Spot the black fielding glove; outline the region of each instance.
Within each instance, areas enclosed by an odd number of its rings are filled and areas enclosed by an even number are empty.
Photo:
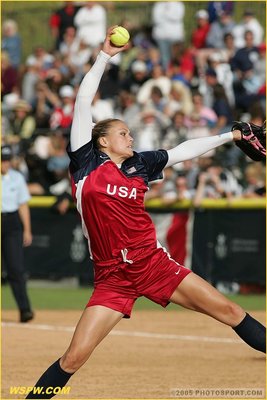
[[[266,159],[266,120],[262,126],[258,126],[254,124],[240,121],[236,121],[232,127],[232,131],[235,130],[240,130],[242,135],[242,139],[235,141],[235,144],[248,156],[255,161],[262,161]]]

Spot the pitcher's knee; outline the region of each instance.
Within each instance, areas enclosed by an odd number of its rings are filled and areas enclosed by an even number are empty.
[[[74,350],[69,349],[62,357],[60,360],[60,364],[62,369],[67,372],[72,373],[76,372],[87,360],[92,352],[92,351],[85,352],[83,353],[80,351],[78,352]]]
[[[239,305],[234,303],[228,300],[224,306],[224,311],[227,321],[228,325],[235,326],[241,322],[245,316],[245,311]]]

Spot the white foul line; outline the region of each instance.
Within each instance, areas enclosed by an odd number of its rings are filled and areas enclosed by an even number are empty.
[[[238,339],[226,338],[220,337],[200,336],[186,335],[164,334],[149,332],[133,331],[117,330],[110,331],[110,335],[119,336],[123,336],[138,337],[159,339],[172,340],[198,341],[216,343],[224,343],[239,344],[244,342]],[[41,324],[24,324],[9,322],[2,322],[2,326],[5,327],[20,328],[27,329],[42,330],[53,331],[70,332],[74,332],[75,327],[67,326],[61,326]]]

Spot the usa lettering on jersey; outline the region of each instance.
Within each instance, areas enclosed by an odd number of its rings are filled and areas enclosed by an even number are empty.
[[[108,194],[113,196],[117,194],[118,196],[123,198],[127,198],[132,199],[130,198],[136,199],[137,197],[137,189],[135,188],[129,189],[129,188],[125,186],[121,186],[119,187],[116,185],[107,184],[107,186],[106,190]]]

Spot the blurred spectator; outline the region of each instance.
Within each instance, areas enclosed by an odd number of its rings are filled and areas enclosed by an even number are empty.
[[[137,101],[141,104],[146,104],[146,103],[150,97],[152,87],[156,86],[160,88],[164,96],[166,96],[170,93],[171,85],[171,80],[166,76],[165,75],[163,70],[161,66],[157,65],[153,67],[152,74],[152,78],[147,80],[140,88],[137,94]]]
[[[255,73],[258,77],[261,83],[261,84],[265,86],[266,82],[266,44],[264,43],[258,47],[259,54],[259,58],[255,66],[254,67]]]
[[[244,11],[243,16],[243,21],[239,24],[234,27],[233,32],[235,43],[236,48],[240,48],[245,47],[245,38],[244,36],[246,31],[251,31],[253,35],[253,44],[254,46],[258,46],[263,42],[263,38],[264,32],[263,28],[259,22],[256,18],[253,11],[249,9],[248,9]]]
[[[216,160],[220,163],[222,167],[230,170],[238,181],[243,186],[244,183],[243,178],[243,174],[245,169],[247,165],[251,161],[237,146],[232,143],[227,143],[216,149]],[[242,118],[255,124],[261,126],[265,119],[265,109],[262,108],[259,102],[255,102],[249,110],[249,113],[243,114]],[[224,132],[231,129],[232,121],[229,121],[227,126],[223,129]],[[237,114],[237,117],[235,116],[236,119],[241,114]],[[237,112],[236,108],[234,111]]]
[[[66,1],[63,7],[57,10],[51,15],[49,23],[51,28],[52,34],[55,39],[55,46],[58,50],[63,39],[64,34],[68,27],[74,27],[74,18],[76,14],[80,7],[75,2],[71,1]]]
[[[245,182],[245,189],[243,193],[243,197],[247,198],[264,197],[266,196],[266,178],[265,169],[263,165],[259,163],[251,163],[251,164],[247,166],[244,172]]]
[[[18,32],[18,28],[17,23],[13,20],[9,19],[9,20],[4,21],[2,27],[2,51],[8,52],[7,53],[9,57],[10,63],[13,67],[17,69],[19,66],[21,62],[21,38]]]
[[[131,70],[131,66],[134,61],[139,60],[139,54],[143,52],[143,50],[139,47],[135,46],[133,41],[131,37],[128,43],[128,48],[126,52],[122,52],[120,62],[120,76],[121,80],[128,78],[129,74],[127,73]],[[142,58],[141,61],[145,61]]]
[[[64,83],[67,82],[69,83],[73,78],[74,74],[76,70],[72,66],[69,61],[67,56],[62,55],[58,52],[55,52],[54,57],[53,68],[52,66],[51,70],[58,70],[62,76],[62,80]]]
[[[32,195],[45,195],[49,194],[49,186],[52,184],[50,174],[47,169],[47,161],[49,157],[50,141],[49,131],[44,134],[40,134],[36,136],[33,142],[31,147],[25,157],[29,169],[28,186],[29,190]]]
[[[17,92],[18,90],[18,75],[16,70],[10,63],[8,53],[4,52],[2,52],[1,57],[1,98],[6,95],[13,92]]]
[[[59,91],[60,87],[68,83],[68,79],[63,73],[63,71],[55,66],[54,67],[49,69],[46,74],[45,77],[44,81],[47,85],[51,91],[52,93],[57,94]]]
[[[169,116],[169,117],[173,117],[174,113],[177,111],[181,111],[186,115],[187,115],[191,112],[193,107],[191,90],[186,85],[179,81],[174,81],[171,86],[171,89],[169,95],[169,99],[168,103],[165,108],[165,114]]]
[[[198,92],[194,92],[192,96],[193,108],[191,114],[196,115],[198,115],[200,120],[201,125],[204,126],[208,127],[209,129],[210,130],[216,126],[218,118],[215,112],[212,108],[205,106],[204,103],[203,96]],[[191,128],[190,121],[189,123],[187,116],[185,119],[187,125],[189,129]]]
[[[25,155],[27,152],[29,148],[29,141],[22,139],[20,142],[16,143],[11,143],[10,146],[12,149],[12,153],[13,155],[11,163],[12,168],[17,171],[21,173],[26,181],[28,182],[29,174],[29,170],[27,164],[25,160]]]
[[[7,139],[9,143],[17,143],[23,140],[26,149],[28,148],[30,139],[31,139],[33,134],[35,130],[36,125],[34,117],[30,115],[31,107],[29,103],[22,99],[20,99],[15,105],[13,117],[10,118],[10,131],[8,135]]]
[[[48,132],[44,135],[37,136],[32,147],[28,153],[26,159],[29,169],[29,181],[28,186],[31,194],[36,195],[51,194],[56,196],[60,196],[69,191],[70,183],[68,177],[68,171],[69,159],[66,152],[68,137],[63,130],[56,130],[52,132]]]
[[[76,84],[80,82],[84,74],[83,68],[89,61],[92,54],[92,50],[81,40],[76,36],[76,31],[74,27],[68,27],[65,32],[63,36],[63,40],[59,47],[59,51],[62,56],[62,60],[64,64],[66,71],[71,72],[74,76],[72,83],[76,82]]]
[[[152,19],[153,29],[152,34],[153,38],[156,42],[160,50],[162,61],[163,68],[166,69],[169,63],[171,56],[171,50],[172,44],[176,42],[180,42],[184,40],[184,23],[183,21],[185,9],[183,2],[171,2],[158,2],[154,3],[152,10]]]
[[[150,98],[146,104],[146,106],[150,107],[156,110],[157,111],[164,112],[166,106],[168,101],[166,96],[163,96],[163,94],[160,88],[156,86],[155,86],[151,88],[151,91]]]
[[[170,122],[168,118],[162,113],[150,107],[145,107],[134,119],[131,124],[131,133],[134,139],[134,147],[136,151],[148,151],[153,150],[160,147],[163,135],[163,131],[166,129]]]
[[[74,23],[77,29],[78,38],[82,40],[86,44],[93,48],[97,46],[104,41],[106,33],[106,11],[104,7],[97,3],[93,1],[87,1],[84,6],[80,8],[76,15],[74,19]]]
[[[220,84],[215,85],[213,92],[214,96],[214,98],[213,109],[218,117],[216,125],[213,129],[213,133],[218,134],[220,134],[226,132],[231,131],[231,127],[234,119],[233,111],[230,105],[223,86]]]
[[[48,188],[52,194],[57,195],[62,194],[69,186],[68,178],[68,174],[69,158],[66,151],[67,143],[67,138],[64,134],[62,130],[57,130],[51,134],[50,139],[48,150],[49,150],[49,157],[47,163],[47,168],[52,174],[52,179],[55,183]]]
[[[200,173],[198,179],[198,183],[196,189],[195,195],[193,201],[194,206],[200,206],[201,202],[204,198],[225,198],[230,199],[234,196],[241,195],[241,188],[234,176],[231,172],[227,170],[222,168],[221,164],[214,161],[211,166],[208,167],[206,171]]]
[[[17,103],[20,97],[19,97],[18,93],[12,93],[5,95],[1,104],[1,129],[1,134],[2,144],[5,144],[7,140],[7,136],[10,132],[10,120],[13,115],[14,111],[15,104]]]
[[[62,55],[66,55],[70,57],[71,59],[72,55],[73,55],[77,53],[80,45],[80,41],[77,37],[76,35],[76,31],[75,27],[71,26],[66,28],[59,46],[59,51]]]
[[[227,143],[220,147],[221,148],[216,149],[216,159],[220,164],[222,167],[227,169],[231,171],[234,175],[237,180],[242,183],[242,177],[244,165],[247,163],[245,159],[244,153],[242,153],[238,147],[231,143]]]
[[[254,37],[252,32],[247,30],[244,34],[245,44],[245,46],[237,51],[233,57],[231,61],[231,66],[232,70],[236,72],[241,71],[241,72],[245,71],[249,69],[253,69],[256,65],[259,59],[259,52],[258,48],[254,44]]]
[[[209,32],[206,39],[206,47],[216,48],[219,49],[224,48],[224,35],[233,31],[235,24],[233,20],[231,15],[227,12],[223,11],[219,16],[219,19],[215,21],[211,24]]]
[[[183,171],[179,171],[181,172],[178,172],[175,183],[176,184],[177,198],[178,201],[187,200],[191,199],[193,195],[193,192],[189,189],[186,174],[187,173]]]
[[[46,82],[40,81],[36,83],[36,95],[34,107],[35,109],[35,113],[36,127],[40,129],[45,129],[49,128],[49,122],[51,114],[54,108],[60,107],[60,101],[58,96],[56,93],[52,92]]]
[[[252,67],[248,66],[242,66],[242,71],[239,70],[235,77],[234,86],[233,84],[234,89],[235,99],[236,108],[241,112],[248,112],[250,107],[256,102],[260,100],[261,96],[259,92],[261,88],[261,82],[259,77],[255,73]]]
[[[6,143],[6,135],[7,137],[9,130],[10,132],[10,127],[9,118],[3,113],[3,109],[2,111],[1,124],[1,143],[4,144]]]
[[[197,180],[201,164],[209,162],[207,157],[202,158],[200,157],[201,158],[191,160],[187,160],[182,163],[181,164],[181,165],[178,164],[179,167],[174,169],[178,170],[179,174],[180,172],[186,176],[187,187],[190,192],[190,193],[194,194]]]
[[[121,88],[124,90],[131,92],[133,94],[137,94],[137,93],[142,85],[146,82],[148,78],[147,67],[144,61],[139,60],[135,60],[132,64],[130,70],[129,76],[123,80],[122,80],[121,84]]]
[[[35,99],[36,97],[36,85],[39,79],[39,70],[40,72],[38,65],[32,60],[28,60],[25,65],[26,67],[25,72],[22,78],[21,86],[22,92],[22,98],[28,102],[31,106],[34,106]]]
[[[187,232],[189,219],[189,210],[183,210],[185,211],[173,212],[171,224],[167,232],[166,240],[167,244],[168,251],[172,258],[173,258],[183,265],[186,265],[186,261],[188,240],[188,236]],[[177,178],[180,182],[185,181],[185,178]],[[181,189],[179,183],[177,183],[177,189]],[[177,244],[177,239],[179,236],[179,244]],[[186,192],[186,189],[183,190]]]
[[[261,107],[261,103],[260,102],[256,102],[250,109],[249,111],[250,113],[250,122],[251,122],[256,125],[261,126],[266,122],[266,109]]]
[[[116,56],[111,58],[110,62],[108,63],[106,67],[99,86],[99,90],[102,99],[114,99],[118,95],[120,87],[119,75],[120,69],[120,59],[116,59],[115,60]],[[92,50],[92,56],[90,57],[89,64],[85,65],[84,74],[89,70],[95,61],[98,54],[101,48],[99,47]]]
[[[151,72],[154,66],[158,65],[162,65],[161,60],[161,55],[159,49],[155,47],[150,47],[147,51],[147,58],[146,63],[149,73]]]
[[[184,118],[185,114],[182,111],[178,111],[173,115],[171,124],[167,129],[162,142],[162,148],[168,150],[175,147],[187,139],[187,135],[188,131],[187,127],[184,124]]]
[[[230,15],[233,14],[234,8],[234,1],[209,1],[208,4],[208,8],[209,20],[210,24],[219,19],[220,15],[224,12],[226,12],[230,14]]]
[[[235,54],[236,53],[236,49],[234,41],[234,37],[233,37],[232,33],[226,33],[224,36],[224,48],[219,51],[219,55],[220,54],[223,61],[223,62],[228,63],[229,63],[232,58]]]
[[[146,199],[160,198],[165,205],[169,205],[174,203],[177,199],[176,188],[175,186],[176,174],[175,170],[171,167],[169,167],[164,169],[164,179],[159,181],[152,182],[150,185],[150,189],[146,194]]]
[[[194,73],[195,63],[192,51],[186,47],[185,47],[184,43],[175,43],[172,47],[171,55],[171,59],[167,69],[167,75],[173,80],[180,80],[189,86]],[[172,67],[176,67],[176,71],[172,71]]]
[[[111,105],[110,101],[101,99],[100,93],[101,92],[97,91],[92,103],[91,112],[92,110],[92,118],[95,123],[100,122],[98,121],[110,118],[114,118],[114,113],[113,108]]]
[[[133,44],[134,46],[142,49],[147,50],[150,48],[155,46],[155,43],[152,38],[152,27],[151,25],[146,23],[142,24],[138,23],[138,25],[133,27],[133,24],[130,25],[130,30],[127,28],[131,33],[132,41],[133,39]],[[124,27],[126,25],[120,24]]]
[[[59,92],[60,100],[61,104],[57,106],[54,110],[51,115],[50,122],[50,129],[66,128],[70,128],[72,122],[74,109],[74,89],[69,85],[65,85],[60,88]]]
[[[191,113],[185,117],[184,123],[188,130],[187,139],[193,139],[193,138],[209,136],[213,134],[213,131],[218,121],[217,115],[212,108],[204,105],[203,96],[199,92],[195,92],[192,97],[193,103],[193,108]],[[211,157],[215,154],[215,150],[211,150],[203,155],[202,157]]]
[[[210,108],[212,108],[214,103],[214,88],[218,83],[217,75],[215,70],[213,68],[209,67],[210,68],[207,68],[205,72],[205,76],[203,80],[201,80],[199,87],[199,91],[203,97],[204,105]]]
[[[162,200],[165,205],[169,205],[174,203],[177,199],[176,187],[175,185],[176,179],[176,175],[175,170],[171,167],[169,167],[164,169],[164,179],[160,188],[159,192],[159,196]]]
[[[234,76],[228,61],[225,61],[222,57],[222,56],[221,52],[217,52],[215,51],[209,56],[208,61],[210,66],[216,73],[218,83],[222,85],[225,91],[226,96],[228,101],[231,106],[234,106],[235,102],[235,99],[233,89],[233,84]]]
[[[208,126],[206,122],[200,115],[198,112],[193,111],[185,120],[185,124],[188,129],[187,139],[195,139],[195,138],[211,136],[211,130]],[[204,158],[209,157],[207,158],[214,156],[215,152],[215,150],[213,149],[200,156]]]
[[[37,69],[38,67],[39,73],[39,77],[43,79],[45,79],[49,70],[53,67],[54,60],[54,56],[52,54],[48,53],[46,49],[42,46],[37,46],[34,50],[32,54],[27,57],[26,61],[26,65],[35,65]]]
[[[201,9],[196,12],[195,16],[197,24],[197,26],[193,31],[191,37],[191,43],[194,49],[201,49],[206,47],[206,38],[208,33],[210,29],[210,26],[208,13],[205,9]]]
[[[187,226],[189,218],[189,210],[183,210],[185,211],[179,210],[181,211],[173,213],[171,221],[169,228],[167,232],[166,239],[167,244],[171,257],[175,256],[178,261],[184,265],[186,257],[187,251]],[[163,202],[167,205],[171,205],[179,201],[190,200],[192,197],[192,193],[189,189],[187,183],[186,174],[181,170],[176,176],[174,182],[174,186],[171,191],[163,194]],[[179,237],[179,244],[177,247],[177,237]]]
[[[115,118],[122,119],[126,123],[130,130],[131,130],[132,125],[132,121],[134,121],[140,111],[140,107],[136,101],[136,96],[132,93],[127,91],[121,90],[119,93],[117,104],[115,110]]]
[[[195,53],[195,60],[197,68],[198,75],[202,78],[205,73],[205,69],[207,68],[209,59],[210,59],[219,55],[221,62],[228,64],[236,52],[236,48],[234,42],[234,38],[231,32],[223,34],[223,47],[214,49],[215,48],[204,48],[198,49]]]

